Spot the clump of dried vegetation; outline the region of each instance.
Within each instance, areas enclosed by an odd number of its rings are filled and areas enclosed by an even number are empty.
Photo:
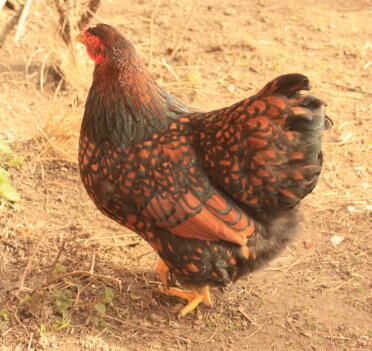
[[[71,95],[72,106],[68,106],[68,112],[65,112],[52,103],[44,108],[45,114],[41,119],[34,118],[33,121],[40,134],[38,139],[41,155],[72,161],[77,157],[70,151],[76,149],[80,120],[82,112],[81,97],[85,95],[90,79],[93,65],[88,61],[81,58],[86,56],[84,48],[74,43],[74,37],[90,23],[100,5],[100,0],[79,1],[67,0],[53,0],[42,2],[36,9],[32,7],[32,0],[28,0],[23,3],[3,1],[3,4],[14,9],[14,14],[8,21],[0,35],[0,46],[12,52],[12,41],[19,41],[20,37],[43,36],[40,44],[29,57],[26,67],[26,73],[32,67],[36,67],[36,72],[29,73],[29,77],[38,81],[38,89],[43,93],[52,94],[52,100],[56,101],[60,95]]]

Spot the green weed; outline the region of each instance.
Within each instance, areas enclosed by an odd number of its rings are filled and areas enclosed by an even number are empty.
[[[15,189],[10,183],[9,177],[9,173],[6,168],[17,168],[21,166],[23,162],[23,157],[16,155],[8,145],[0,142],[0,203],[5,203],[6,204],[10,202],[15,202],[20,200],[20,197],[18,193]]]

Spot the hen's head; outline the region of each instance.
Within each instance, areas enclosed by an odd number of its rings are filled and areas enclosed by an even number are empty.
[[[106,24],[101,23],[82,32],[76,37],[76,41],[83,43],[85,46],[88,54],[97,66],[103,62],[112,62],[119,61],[126,55],[134,51],[133,46],[114,28]]]

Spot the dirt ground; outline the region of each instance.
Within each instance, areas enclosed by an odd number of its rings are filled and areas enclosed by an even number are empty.
[[[79,47],[76,62],[68,64],[56,31],[56,11],[45,2],[32,2],[21,39],[15,43],[12,31],[1,49],[0,74],[0,141],[8,143],[24,160],[20,167],[9,169],[12,183],[23,198],[12,207],[0,206],[0,350],[217,350],[372,350],[371,281],[371,169],[367,166],[371,156],[372,56],[372,3],[366,0],[284,1],[209,0],[103,1],[95,20],[118,26],[135,45],[159,83],[185,102],[206,110],[225,106],[252,94],[268,81],[280,74],[297,72],[309,75],[313,88],[312,93],[328,102],[327,112],[336,124],[324,139],[325,165],[319,186],[303,203],[305,219],[302,231],[290,246],[264,269],[242,279],[224,291],[213,290],[214,308],[201,307],[185,318],[179,320],[173,311],[183,301],[158,295],[159,280],[154,270],[156,258],[150,247],[137,236],[99,213],[86,194],[80,181],[76,162],[77,140],[84,101],[90,84],[92,65]],[[56,86],[51,79],[52,63],[60,64],[67,83]],[[4,7],[0,12],[0,30],[14,13]],[[337,245],[331,242],[337,236],[344,240]]]

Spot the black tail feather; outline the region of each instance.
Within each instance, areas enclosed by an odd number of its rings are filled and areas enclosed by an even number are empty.
[[[265,85],[256,95],[258,97],[262,97],[274,94],[281,94],[290,97],[302,90],[310,90],[310,83],[308,78],[304,75],[296,73],[291,74],[281,75]]]

